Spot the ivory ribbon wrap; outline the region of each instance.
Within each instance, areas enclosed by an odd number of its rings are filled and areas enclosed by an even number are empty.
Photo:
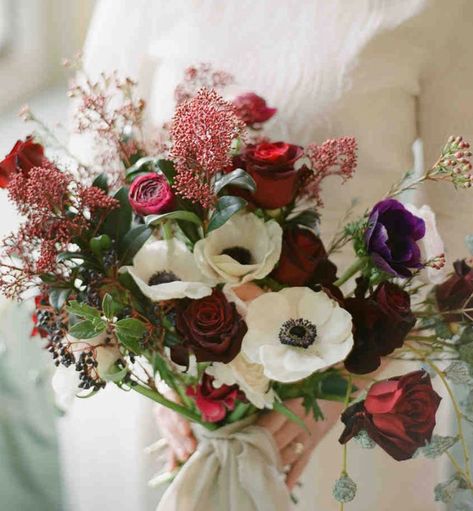
[[[258,426],[252,425],[252,417],[239,422],[225,426],[215,431],[209,431],[199,427],[196,432],[199,439],[199,447],[185,464],[173,482],[165,492],[156,511],[288,511],[290,507],[290,498],[284,479],[281,462],[274,440],[268,431]]]

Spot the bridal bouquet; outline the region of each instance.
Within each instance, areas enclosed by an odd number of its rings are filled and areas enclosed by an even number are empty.
[[[469,258],[457,262],[451,277],[446,270],[444,252],[431,209],[401,204],[399,194],[426,181],[450,183],[457,187],[469,187],[473,181],[468,144],[459,137],[449,139],[435,165],[420,176],[408,175],[359,218],[346,219],[329,245],[318,236],[323,208],[321,192],[324,179],[338,175],[343,183],[353,176],[356,164],[356,141],[352,138],[333,139],[306,147],[267,138],[263,129],[277,111],[252,92],[227,100],[221,95],[232,79],[229,75],[202,66],[189,69],[176,92],[177,104],[173,120],[158,133],[144,137],[144,103],[136,98],[134,82],[104,75],[96,82],[83,77],[72,87],[78,131],[95,134],[97,160],[91,166],[78,162],[27,109],[22,114],[42,129],[33,136],[18,142],[0,165],[0,181],[24,220],[18,231],[4,239],[0,286],[7,297],[35,296],[35,333],[44,339],[62,378],[73,378],[78,395],[90,397],[110,383],[141,394],[180,413],[218,438],[221,431],[237,432],[233,424],[248,424],[265,409],[275,409],[304,427],[302,420],[283,404],[287,399],[302,398],[306,412],[323,421],[319,399],[344,401],[342,445],[354,437],[368,448],[376,444],[397,460],[447,453],[455,467],[453,477],[435,488],[435,499],[446,502],[457,494],[472,495],[473,486],[463,424],[473,419],[473,270]],[[454,436],[432,435],[440,398],[431,385],[433,375],[446,387],[455,409],[458,431]],[[420,360],[418,371],[377,382],[375,373],[366,379],[374,383],[363,390],[364,377],[380,368],[382,356]],[[346,451],[341,474],[333,493],[342,504],[353,499],[357,487],[347,473]],[[337,269],[330,257],[350,243],[354,247],[349,267]],[[470,389],[466,402],[459,403],[453,383]],[[449,451],[456,443],[461,446],[461,460]],[[266,480],[277,477],[275,470],[266,474]]]

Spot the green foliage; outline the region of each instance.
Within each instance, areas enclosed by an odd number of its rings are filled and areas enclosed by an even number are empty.
[[[201,227],[202,222],[200,218],[194,213],[190,211],[178,210],[167,213],[156,215],[148,215],[145,219],[146,224],[150,226],[157,226],[162,222],[168,220],[179,220],[193,223]]]
[[[72,326],[69,330],[69,334],[74,337],[78,339],[84,340],[93,338],[104,332],[106,328],[106,322],[100,319],[96,319],[92,320],[84,320],[77,323]]]
[[[320,220],[320,216],[318,212],[314,209],[307,209],[298,214],[298,215],[287,220],[287,226],[294,225],[303,226],[313,230],[317,232],[319,228]]]
[[[90,240],[89,245],[91,250],[96,256],[100,256],[111,247],[112,243],[110,238],[107,234],[103,234],[96,237],[94,237]]]
[[[103,298],[102,305],[102,309],[103,313],[108,320],[112,320],[118,313],[122,308],[121,304],[117,302],[111,294],[107,293]]]
[[[130,229],[121,240],[119,244],[118,251],[121,265],[131,264],[134,257],[137,253],[151,236],[153,230],[146,225],[139,225]]]
[[[239,197],[231,196],[223,196],[218,199],[216,208],[210,219],[207,231],[210,232],[222,226],[235,214],[247,206],[247,201]]]
[[[127,318],[121,320],[116,323],[116,335],[121,344],[131,351],[136,354],[142,354],[142,349],[140,343],[147,331],[146,325],[140,320],[133,318]]]
[[[96,187],[102,190],[106,193],[108,194],[109,190],[109,186],[108,179],[107,175],[104,173],[99,174],[94,180],[92,184],[92,186]]]
[[[100,376],[103,380],[113,382],[119,382],[123,380],[130,370],[126,367],[119,367],[115,364],[110,368],[109,372],[101,371]]]
[[[132,219],[132,210],[128,198],[128,187],[122,187],[115,193],[114,198],[118,200],[120,206],[110,212],[103,223],[101,231],[112,239],[119,241],[127,234],[131,227]]]
[[[72,292],[72,288],[52,288],[49,292],[49,301],[52,307],[58,310],[62,309],[66,302]]]
[[[84,303],[80,303],[75,300],[70,302],[66,308],[69,313],[74,315],[80,318],[89,320],[93,321],[100,318],[100,312],[96,309]]]
[[[240,168],[238,168],[227,174],[224,174],[217,179],[214,186],[215,193],[218,195],[225,187],[230,186],[236,187],[247,190],[253,193],[256,191],[256,184],[254,180],[247,172]]]
[[[273,410],[277,412],[282,414],[308,432],[308,429],[302,418],[300,417],[291,410],[285,406],[282,402],[275,401],[273,405]]]

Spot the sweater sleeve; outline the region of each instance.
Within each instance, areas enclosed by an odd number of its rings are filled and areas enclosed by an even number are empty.
[[[454,1],[455,14],[446,27],[440,23],[435,27],[439,37],[445,37],[444,45],[437,51],[432,53],[421,77],[421,89],[418,105],[419,134],[424,147],[424,164],[427,168],[434,164],[447,140],[450,135],[461,135],[473,145],[473,60],[471,56],[473,41],[472,25],[473,21],[473,2],[469,1],[462,2]],[[467,255],[463,239],[468,234],[473,233],[473,189],[465,190],[455,190],[453,185],[445,183],[428,183],[424,189],[423,200],[431,205],[436,212],[440,231],[445,241],[450,261]],[[448,28],[448,34],[441,32]]]

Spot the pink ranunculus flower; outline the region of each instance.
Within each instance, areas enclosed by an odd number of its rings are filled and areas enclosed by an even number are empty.
[[[143,216],[168,212],[173,208],[174,202],[174,195],[170,185],[164,175],[151,172],[137,177],[133,182],[129,191],[129,198],[130,204],[136,213]]]
[[[445,263],[445,248],[444,243],[437,229],[436,218],[434,211],[427,205],[417,207],[411,204],[407,204],[406,209],[416,216],[422,218],[425,224],[426,230],[425,236],[421,241],[421,248],[423,257],[425,261],[436,261],[434,265],[427,266],[427,276],[429,281],[433,284],[441,284],[447,277],[449,271]]]

